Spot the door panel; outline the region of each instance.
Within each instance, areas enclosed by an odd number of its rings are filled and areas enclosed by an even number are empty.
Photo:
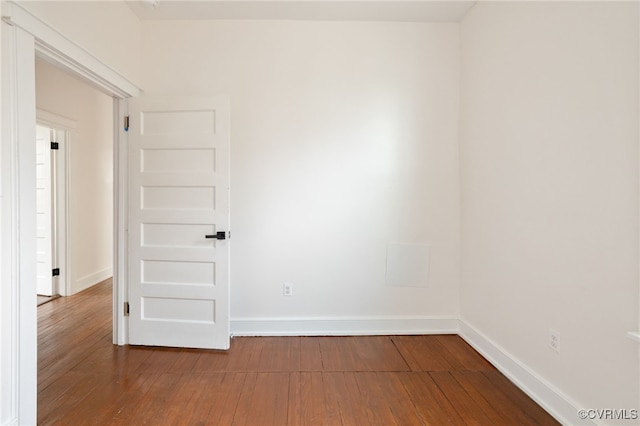
[[[130,344],[225,349],[229,347],[229,240],[205,238],[229,229],[229,111],[227,98],[142,98],[131,100],[129,136],[129,297],[130,304],[129,333]]]

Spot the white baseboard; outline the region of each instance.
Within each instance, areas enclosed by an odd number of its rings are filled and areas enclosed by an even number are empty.
[[[328,336],[363,335],[454,334],[458,334],[458,320],[451,318],[382,318],[284,318],[280,319],[268,318],[237,318],[230,321],[231,332],[232,336]]]
[[[498,369],[502,373],[562,424],[567,425],[594,425],[595,423],[588,419],[580,419],[578,415],[579,407],[569,398],[557,390],[550,384],[485,336],[460,319],[459,324],[459,335]]]
[[[113,276],[113,267],[109,267],[104,269],[88,275],[78,279],[74,282],[72,290],[72,295],[86,289]]]

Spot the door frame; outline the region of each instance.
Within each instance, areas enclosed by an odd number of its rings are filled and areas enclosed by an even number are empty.
[[[62,296],[67,296],[71,294],[69,273],[71,261],[68,245],[70,240],[69,231],[69,190],[70,178],[69,171],[71,143],[70,132],[78,126],[74,120],[37,108],[36,113],[36,121],[38,125],[46,126],[55,131],[63,133],[63,137],[60,141],[62,148],[59,155],[56,159],[56,173],[55,210],[57,230],[57,251],[58,265],[51,266],[60,268],[57,287],[58,293]]]
[[[1,62],[2,66],[1,132],[0,154],[2,177],[0,184],[0,274],[2,285],[0,289],[0,344],[4,350],[0,354],[0,421],[8,425],[35,424],[37,420],[37,314],[35,280],[36,249],[35,224],[36,215],[35,198],[35,143],[36,110],[35,99],[35,56],[39,57],[82,79],[115,99],[114,106],[114,262],[113,322],[114,343],[125,344],[125,321],[123,305],[126,288],[123,260],[126,255],[126,214],[124,198],[126,191],[124,169],[119,163],[125,154],[120,148],[127,135],[121,130],[124,107],[123,99],[139,95],[140,88],[58,31],[43,22],[14,2],[2,2]]]

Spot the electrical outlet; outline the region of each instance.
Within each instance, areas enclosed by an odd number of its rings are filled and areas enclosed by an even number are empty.
[[[549,346],[554,350],[559,353],[560,351],[560,333],[552,329],[549,329]]]
[[[288,297],[293,295],[293,283],[287,282],[286,281],[283,285],[283,296],[287,296]]]

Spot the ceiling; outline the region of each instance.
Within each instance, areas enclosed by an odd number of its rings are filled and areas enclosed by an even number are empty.
[[[302,20],[325,21],[384,21],[407,22],[459,22],[465,14],[476,2],[459,0],[352,0],[348,1],[334,0],[283,0],[279,1],[263,0],[246,1],[242,0],[219,1],[215,0],[143,0],[139,1],[127,1],[128,7],[142,20]]]

